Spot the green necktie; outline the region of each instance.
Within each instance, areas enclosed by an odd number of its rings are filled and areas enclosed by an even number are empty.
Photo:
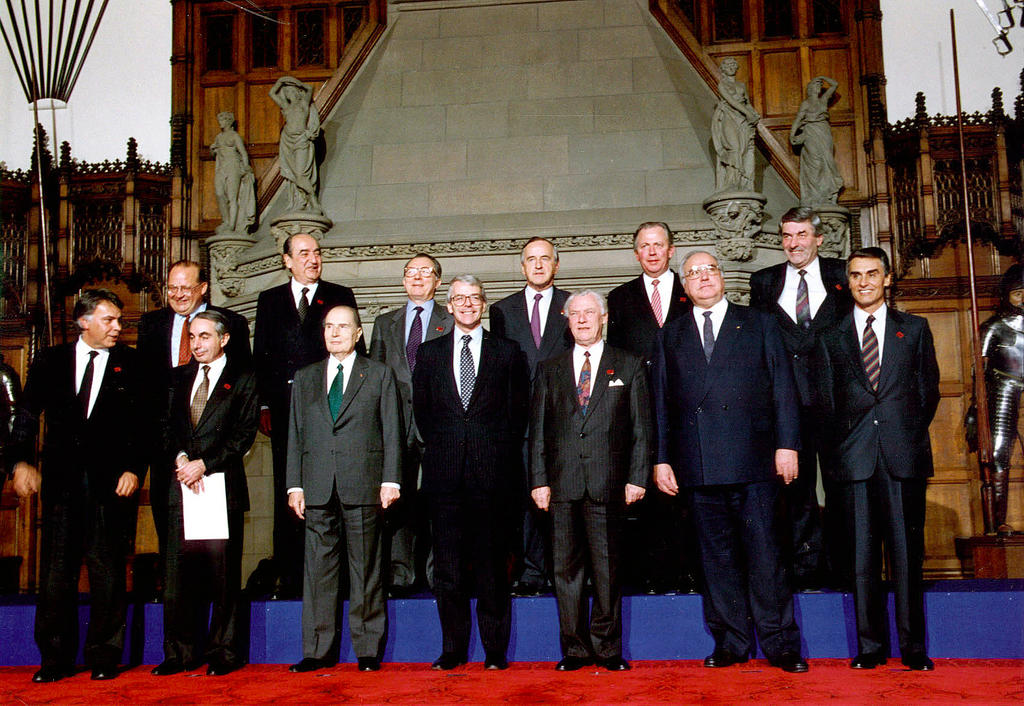
[[[332,419],[337,420],[342,405],[343,395],[343,386],[344,382],[342,365],[340,362],[337,367],[338,371],[329,390],[328,397],[328,401]]]

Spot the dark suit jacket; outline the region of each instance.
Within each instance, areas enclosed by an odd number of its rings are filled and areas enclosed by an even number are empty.
[[[378,316],[374,323],[371,339],[369,358],[385,364],[394,372],[402,404],[404,431],[404,437],[409,448],[419,440],[412,408],[412,375],[406,355],[405,331],[406,327],[406,305]],[[452,330],[454,320],[443,303],[435,300],[431,315],[426,326],[424,342],[443,336]]]
[[[254,362],[260,402],[280,414],[287,413],[290,384],[297,370],[327,356],[321,321],[326,312],[338,305],[358,306],[350,288],[320,280],[305,320],[301,325],[292,295],[290,281],[262,292],[258,297],[254,339]],[[365,355],[365,346],[361,339],[356,350]]]
[[[259,409],[254,376],[244,361],[236,362],[229,354],[226,366],[209,397],[198,425],[193,429],[190,415],[192,387],[200,367],[197,361],[175,368],[171,373],[171,385],[168,402],[161,421],[163,462],[171,498],[180,498],[180,486],[173,472],[177,455],[183,450],[191,460],[202,459],[206,467],[205,476],[224,472],[228,509],[244,511],[249,510],[249,495],[243,459],[255,439],[259,418]]]
[[[73,500],[83,492],[83,482],[87,479],[94,498],[101,502],[114,500],[118,478],[126,471],[137,474],[141,485],[145,474],[141,445],[142,406],[140,402],[138,357],[135,350],[119,343],[111,349],[98,395],[88,420],[84,419],[77,401],[75,382],[75,341],[40,351],[30,368],[13,429],[14,462],[33,463],[40,416],[45,417],[46,427],[40,469],[45,480],[42,491],[44,503],[61,498]]]
[[[514,341],[525,354],[529,368],[531,380],[535,377],[539,363],[572,348],[573,340],[568,329],[568,321],[563,311],[569,292],[554,287],[539,350],[534,343],[524,291],[520,290],[494,304],[490,311],[490,329],[491,333]]]
[[[159,379],[168,383],[170,378],[169,372],[172,368],[170,357],[172,326],[175,313],[168,305],[160,309],[143,314],[139,322],[137,348],[148,375],[160,375]],[[207,310],[217,311],[225,316],[228,320],[230,339],[225,348],[225,352],[233,362],[245,367],[250,367],[252,357],[249,340],[249,326],[245,317],[228,309],[207,304]],[[147,377],[147,385],[154,382],[157,378]],[[166,402],[166,395],[160,399],[161,404]]]
[[[813,406],[815,391],[812,384],[812,371],[815,365],[814,356],[817,340],[821,333],[839,321],[851,310],[853,303],[849,290],[845,261],[837,258],[819,257],[820,272],[826,291],[825,299],[812,319],[810,329],[800,328],[778,303],[778,299],[784,289],[787,261],[752,273],[750,281],[750,305],[774,315],[779,325],[785,347],[790,354],[801,402],[804,407]]]
[[[454,337],[461,334],[456,328],[451,334],[421,344],[413,377],[414,414],[425,445],[423,464],[422,491],[429,494],[451,494],[464,491],[473,494],[499,494],[514,489],[522,475],[522,439],[528,418],[529,374],[525,356],[513,342],[484,331],[477,377],[468,410],[463,410],[455,380],[453,363]]]
[[[699,486],[766,481],[775,478],[774,453],[777,448],[800,450],[798,400],[792,370],[774,318],[764,312],[729,303],[709,364],[705,360],[701,340],[692,314],[664,326],[652,359],[651,378],[656,417],[657,463],[671,463],[680,486]]]
[[[571,351],[542,363],[535,378],[530,421],[530,470],[531,488],[550,486],[553,502],[578,500],[586,497],[597,502],[623,501],[623,488],[628,483],[646,488],[650,472],[650,402],[646,372],[641,357],[606,345],[598,368],[592,372],[591,395],[586,416],[582,414],[576,391],[576,382]],[[609,386],[614,380],[622,384]]]
[[[302,487],[307,505],[327,505],[334,487],[342,504],[361,505],[379,504],[381,482],[401,483],[401,460],[403,441],[399,398],[393,374],[387,366],[357,355],[344,394],[338,420],[333,419],[328,405],[326,381],[327,364],[336,364],[336,359],[330,357],[303,368],[296,374],[291,401],[288,436],[286,488]]]
[[[644,279],[642,275],[612,290],[608,296],[608,311],[609,315],[607,341],[611,345],[640,355],[645,361],[649,360],[660,329],[655,318],[645,288]],[[665,325],[690,312],[691,305],[677,276],[673,272],[673,286],[670,301],[662,303],[667,307],[664,318]]]
[[[928,429],[939,403],[939,372],[931,333],[925,318],[888,308],[878,391],[871,390],[861,356],[860,332],[856,331],[852,313],[823,335],[819,344],[820,365],[818,383],[824,401],[825,431],[831,435],[830,448],[835,449],[836,457],[830,469],[837,481],[864,480],[872,476],[880,459],[894,477],[925,479],[933,474],[932,457]]]

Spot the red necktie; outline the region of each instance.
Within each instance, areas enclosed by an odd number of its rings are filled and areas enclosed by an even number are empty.
[[[651,307],[659,327],[662,327],[664,323],[662,305],[660,294],[658,288],[659,280],[652,280],[653,289],[651,297]]]
[[[182,326],[179,346],[177,366],[181,366],[190,362],[191,358],[191,353],[189,335],[189,317],[187,314]]]

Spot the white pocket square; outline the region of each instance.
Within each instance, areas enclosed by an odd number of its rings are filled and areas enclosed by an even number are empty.
[[[608,384],[608,386],[611,387],[623,386],[624,384],[622,380],[617,378],[613,380],[611,380]]]

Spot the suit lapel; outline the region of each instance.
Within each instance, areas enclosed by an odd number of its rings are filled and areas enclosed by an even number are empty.
[[[569,397],[572,401],[573,416],[579,416],[581,412],[577,390],[578,381],[576,377],[573,365],[573,356],[571,350],[560,362],[556,376],[558,385],[563,386],[561,392]]]
[[[711,388],[714,381],[723,370],[722,360],[726,358],[729,352],[739,339],[739,333],[746,322],[746,317],[741,315],[737,307],[729,304],[727,308],[715,342],[711,359],[707,367],[707,373],[704,380],[704,395]],[[703,360],[703,349],[701,345],[701,357]],[[698,335],[698,345],[701,341]],[[694,328],[696,334],[696,322]]]
[[[901,327],[903,320],[900,313],[888,307],[880,369],[879,390],[886,389],[891,382],[895,370],[907,370],[912,368],[903,364],[904,347],[902,343],[903,334]]]
[[[450,315],[446,316],[447,312],[443,304],[435,300],[432,310],[424,340],[427,341],[443,336],[451,330],[451,322]]]
[[[861,332],[857,330],[853,314],[849,313],[843,320],[839,327],[840,338],[847,355],[854,370],[858,380],[867,391],[873,394],[874,392],[865,372],[861,350]]]
[[[333,423],[337,426],[361,388],[365,379],[367,364],[365,359],[357,355],[354,361],[350,377],[344,391],[341,407],[337,418],[338,422]]]
[[[593,366],[591,374],[591,392],[587,414],[584,420],[584,425],[587,419],[591,418],[595,409],[602,399],[610,381],[614,374],[616,362],[614,355],[606,345],[598,366]]]
[[[489,332],[484,329],[481,344],[480,360],[477,369],[477,374],[475,379],[473,392],[470,398],[469,404],[466,409],[472,408],[480,393],[481,388],[485,386],[483,383],[490,377],[493,371],[493,367],[492,360],[494,356],[494,342]],[[455,391],[456,398],[459,398],[457,385]],[[452,380],[454,384],[454,371],[453,369]]]
[[[209,422],[212,416],[217,413],[229,394],[229,391],[237,377],[236,372],[229,363],[222,372],[215,387],[211,392],[209,396],[199,421],[194,428],[196,433],[205,425]],[[198,371],[198,363],[196,366]]]
[[[111,387],[118,383],[116,378],[121,375],[123,362],[120,347],[116,345],[110,349],[109,357],[102,378],[99,383],[100,387],[89,419],[101,409],[101,405],[105,405]]]
[[[564,303],[560,295],[562,291],[553,287],[551,300],[546,319],[541,342],[539,360],[546,360],[550,355],[560,337],[564,334],[563,315],[562,311]],[[530,323],[527,319],[527,328]]]
[[[688,301],[683,287],[677,275],[672,273],[673,283],[671,294],[671,300],[667,309],[664,321],[667,323],[685,314],[688,307]],[[653,310],[651,314],[653,320]]]

